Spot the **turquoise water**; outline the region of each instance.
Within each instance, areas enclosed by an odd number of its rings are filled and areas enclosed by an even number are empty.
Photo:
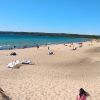
[[[15,45],[16,47],[17,48],[30,47],[38,45],[36,44],[40,45],[55,44],[67,43],[74,42],[79,42],[86,41],[89,39],[83,38],[73,38],[59,37],[55,37],[41,36],[37,36],[23,35],[9,34],[0,34],[0,50],[13,48]]]

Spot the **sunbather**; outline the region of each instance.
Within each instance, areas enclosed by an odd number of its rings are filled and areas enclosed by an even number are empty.
[[[12,52],[12,53],[9,54],[13,56],[17,55],[16,52]]]

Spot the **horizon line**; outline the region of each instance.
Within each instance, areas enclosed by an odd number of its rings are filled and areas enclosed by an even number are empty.
[[[99,34],[92,34],[80,33],[81,34],[77,33],[75,33],[67,32],[69,33],[65,32],[48,32],[40,31],[42,32],[38,31],[16,31],[10,30],[12,31],[8,30],[9,31],[5,30],[7,31],[1,31],[0,29],[0,32],[16,32],[21,33],[19,32],[32,33],[41,33],[54,34],[67,34],[80,35],[93,35],[100,36]]]

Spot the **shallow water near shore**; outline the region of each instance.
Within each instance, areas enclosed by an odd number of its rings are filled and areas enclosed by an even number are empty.
[[[31,36],[33,35],[29,36],[31,35],[25,35],[27,34],[23,35],[17,34],[19,35],[15,34],[0,34],[0,50],[8,49],[15,48],[13,47],[17,48],[21,48],[26,47],[24,48],[29,47],[36,46],[37,44],[40,45],[56,44],[68,43],[75,42],[81,42],[89,40],[86,38],[72,38],[60,37],[56,37],[42,36]]]

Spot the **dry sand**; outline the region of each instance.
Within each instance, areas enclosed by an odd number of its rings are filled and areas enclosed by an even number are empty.
[[[36,48],[17,49],[15,50],[6,50],[0,51],[0,86],[5,92],[12,100],[76,100],[76,96],[78,92],[81,87],[83,88],[90,93],[92,99],[90,100],[100,100],[100,43],[94,41],[93,43],[87,42],[83,43],[83,47],[80,48],[75,44],[78,48],[77,50],[72,50],[72,47],[66,46],[62,44],[56,45],[51,45],[49,48],[53,50],[55,54],[53,55],[48,55],[48,51],[47,46],[43,46],[38,49]],[[18,69],[11,69],[7,68],[7,64],[15,60],[23,60],[26,59],[30,59],[35,64],[33,65],[23,65]],[[13,51],[14,51],[19,55],[15,56],[11,56],[9,54]]]

